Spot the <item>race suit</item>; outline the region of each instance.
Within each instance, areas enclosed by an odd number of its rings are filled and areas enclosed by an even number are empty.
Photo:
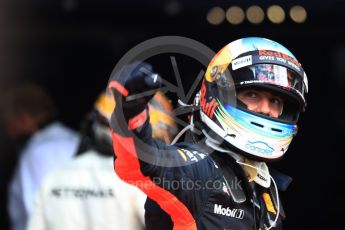
[[[148,195],[149,199],[146,204],[146,229],[167,229],[182,230],[206,229],[210,230],[227,229],[237,230],[260,229],[266,229],[273,224],[277,214],[277,207],[280,206],[278,220],[272,229],[282,229],[281,224],[284,214],[281,205],[277,205],[276,192],[272,185],[268,189],[253,183],[249,183],[242,168],[227,154],[212,150],[204,145],[194,145],[190,143],[181,143],[174,145],[167,145],[152,139],[147,109],[128,120],[128,124],[124,126],[118,118],[123,115],[117,106],[111,118],[114,151],[116,154],[115,169],[120,178],[138,187]]]

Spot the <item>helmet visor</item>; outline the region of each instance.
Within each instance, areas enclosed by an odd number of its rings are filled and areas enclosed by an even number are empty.
[[[229,104],[235,107],[238,101],[234,102],[233,91],[241,88],[252,87],[265,88],[276,93],[284,99],[284,107],[282,113],[279,118],[279,120],[287,122],[296,122],[298,118],[299,112],[303,106],[303,99],[302,95],[304,88],[302,79],[297,73],[283,66],[272,64],[257,64],[252,66],[240,68],[227,74],[224,72],[216,81],[219,91],[218,98],[224,105]],[[238,105],[242,108],[241,104]]]
[[[303,81],[299,75],[293,71],[285,67],[277,65],[271,64],[260,64],[252,66],[243,68],[233,72],[235,83],[238,86],[244,86],[249,84],[262,85],[266,84],[280,87],[288,91],[297,92],[301,98],[304,93]]]
[[[221,90],[226,92],[230,87],[233,91],[233,84],[235,84],[236,88],[240,88],[253,85],[258,86],[267,86],[274,90],[274,88],[278,87],[281,89],[280,92],[285,92],[291,96],[297,96],[298,100],[303,103],[304,99],[303,97],[304,91],[303,79],[299,75],[293,71],[283,66],[272,64],[258,64],[253,66],[248,67],[244,67],[231,72],[231,74],[222,73],[217,79],[216,77],[216,82],[218,86]],[[229,98],[228,95],[223,95],[222,99],[226,100]]]

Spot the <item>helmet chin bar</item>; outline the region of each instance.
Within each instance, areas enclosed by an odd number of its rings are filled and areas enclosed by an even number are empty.
[[[249,158],[261,161],[269,161],[276,160],[282,157],[286,151],[293,137],[295,126],[290,124],[286,124],[261,117],[246,112],[233,107],[231,108],[232,112],[228,113],[223,108],[216,111],[212,119],[203,112],[200,112],[201,120],[214,132],[220,137],[226,141],[227,145],[235,151]]]

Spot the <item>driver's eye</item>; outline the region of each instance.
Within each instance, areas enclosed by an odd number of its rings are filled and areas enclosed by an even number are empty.
[[[271,103],[272,103],[279,106],[283,104],[283,103],[282,99],[274,97],[275,98],[271,98]]]
[[[257,98],[258,96],[257,92],[253,91],[248,91],[245,95],[247,96],[245,97],[252,98]]]

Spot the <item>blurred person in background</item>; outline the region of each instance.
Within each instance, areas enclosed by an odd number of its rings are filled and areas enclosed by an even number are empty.
[[[1,108],[0,119],[4,126],[5,132],[11,144],[19,152],[19,156],[14,173],[8,187],[8,209],[12,230],[25,230],[27,225],[27,221],[33,208],[35,194],[45,176],[71,159],[76,152],[79,142],[79,135],[73,130],[58,121],[57,109],[53,100],[43,88],[33,83],[24,83],[7,90],[3,95],[1,99]]]
[[[153,127],[152,132],[152,137],[166,143],[166,144],[170,144],[175,136],[178,132],[178,128],[176,123],[174,119],[173,107],[170,101],[166,95],[158,90],[148,104],[150,117],[150,123]]]
[[[85,117],[82,127],[82,139],[76,158],[71,162],[50,175],[44,182],[38,194],[36,206],[29,222],[29,230],[59,230],[90,229],[99,230],[116,229],[135,230],[144,229],[144,204],[147,196],[137,188],[122,181],[114,172],[113,165],[114,157],[111,134],[109,124],[111,114],[115,106],[113,95],[109,92],[102,92],[95,102],[92,111]],[[171,142],[173,137],[177,132],[177,127],[170,115],[173,109],[167,97],[158,91],[149,103],[150,119],[153,129],[153,138],[161,139],[167,143]]]

